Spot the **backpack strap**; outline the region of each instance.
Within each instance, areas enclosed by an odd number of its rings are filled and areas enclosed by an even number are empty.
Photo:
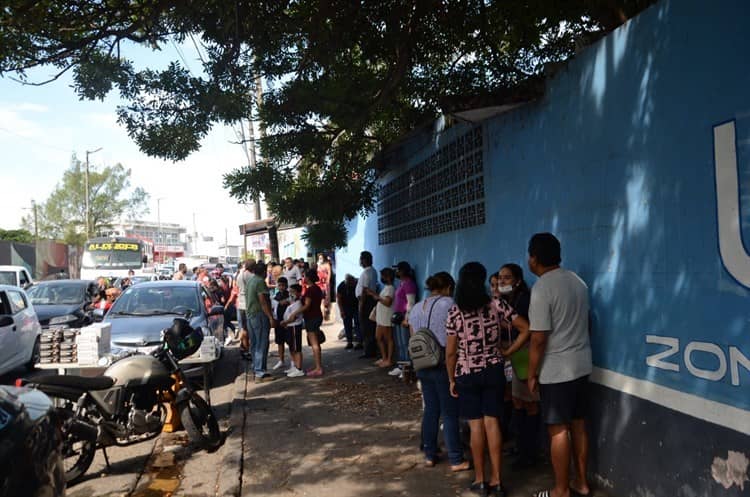
[[[431,316],[431,315],[435,305],[443,296],[442,295],[435,299],[431,305],[430,310],[428,314],[428,318],[427,327],[431,332],[432,330],[430,326]]]

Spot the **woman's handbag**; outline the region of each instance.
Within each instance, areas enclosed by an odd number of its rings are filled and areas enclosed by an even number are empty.
[[[394,312],[391,319],[391,324],[394,326],[401,326],[405,318],[405,314],[402,312]]]
[[[376,315],[376,307],[373,307],[368,319],[371,321],[376,322],[377,322]]]

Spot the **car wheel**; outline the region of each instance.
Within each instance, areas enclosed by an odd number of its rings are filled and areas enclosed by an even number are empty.
[[[33,371],[40,360],[40,341],[41,337],[37,336],[34,344],[31,357],[29,361],[25,366],[28,371]]]

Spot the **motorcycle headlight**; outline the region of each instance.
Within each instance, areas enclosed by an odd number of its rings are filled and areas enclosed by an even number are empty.
[[[59,316],[50,319],[49,324],[51,325],[68,323],[74,321],[79,318],[77,318],[77,316],[70,314],[65,314],[67,315]]]

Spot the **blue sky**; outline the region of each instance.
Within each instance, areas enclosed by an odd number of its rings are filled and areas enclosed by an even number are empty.
[[[151,196],[149,219],[157,219],[157,197],[160,201],[162,222],[178,222],[191,229],[194,212],[198,232],[214,235],[222,241],[227,228],[230,243],[241,243],[237,225],[252,220],[252,209],[232,200],[221,186],[223,174],[246,163],[247,159],[240,145],[229,143],[236,140],[234,129],[222,126],[216,126],[203,142],[201,150],[179,163],[150,158],[141,152],[117,123],[116,108],[121,101],[115,91],[102,102],[80,101],[72,88],[71,76],[65,75],[58,80],[40,87],[22,85],[7,78],[0,78],[0,175],[3,193],[0,197],[0,228],[9,229],[20,227],[21,217],[30,211],[21,209],[31,206],[31,199],[43,203],[60,180],[74,153],[83,161],[86,151],[102,147],[101,151],[90,156],[90,165],[98,167],[120,163],[132,170],[131,180],[132,186],[142,186]],[[162,51],[156,53],[133,47],[131,53],[137,66],[159,66],[180,58],[175,45],[166,45]],[[198,71],[200,67],[196,50],[193,46],[181,45],[181,51],[191,70]],[[29,73],[31,81],[43,81],[55,73],[52,68],[39,68]]]

